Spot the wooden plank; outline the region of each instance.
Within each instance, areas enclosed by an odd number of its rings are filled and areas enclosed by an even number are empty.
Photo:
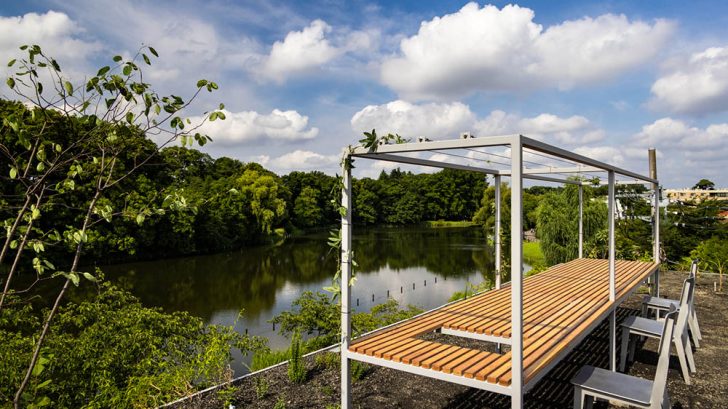
[[[510,287],[505,287],[498,290],[493,290],[451,305],[416,319],[371,335],[360,341],[355,340],[350,349],[357,352],[489,382],[507,386],[511,383],[511,353],[503,355],[417,339],[418,335],[442,327],[452,328],[510,338]],[[531,379],[603,313],[614,307],[609,301],[608,260],[579,259],[556,266],[524,281],[524,371],[526,383]],[[646,262],[617,260],[615,287],[618,298],[632,289],[650,275],[658,265]]]

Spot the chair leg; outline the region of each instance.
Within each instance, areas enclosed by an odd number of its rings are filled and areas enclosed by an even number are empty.
[[[702,338],[702,335],[699,326],[696,313],[694,309],[693,309],[690,317],[688,321],[688,325],[693,339],[693,343],[697,349],[700,347],[699,342]]]
[[[638,337],[634,337],[631,341],[629,345],[629,361],[634,361],[634,357],[637,344],[640,339],[639,335]]]
[[[686,358],[686,353],[685,346],[682,341],[681,336],[674,337],[674,342],[682,373],[684,380],[687,385],[691,385],[690,370]]]
[[[581,409],[583,408],[584,396],[581,388],[577,386],[575,386],[574,391],[574,399],[573,408],[576,409]]]
[[[625,372],[626,363],[627,359],[627,354],[629,347],[630,333],[628,328],[624,327],[622,329],[622,339],[620,351],[619,372]]]
[[[685,333],[682,338],[683,343],[685,348],[685,352],[691,373],[696,373],[696,366],[693,353],[692,348],[689,337]]]

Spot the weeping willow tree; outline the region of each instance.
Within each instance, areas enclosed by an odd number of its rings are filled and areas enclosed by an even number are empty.
[[[578,187],[574,185],[568,185],[561,191],[548,193],[542,196],[536,212],[537,230],[541,243],[541,248],[548,264],[552,265],[568,261],[578,257],[578,238],[579,208]],[[607,232],[607,206],[602,198],[596,197],[594,189],[584,185],[583,200],[584,255],[588,257],[602,257],[605,249],[604,243]]]

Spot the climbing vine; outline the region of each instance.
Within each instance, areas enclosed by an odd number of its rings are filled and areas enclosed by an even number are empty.
[[[343,152],[340,164],[343,172],[349,172],[354,168],[353,164],[354,160],[352,156],[357,147],[362,147],[366,149],[371,153],[376,152],[379,146],[393,143],[398,144],[410,142],[411,139],[403,137],[397,134],[390,133],[382,136],[377,136],[375,128],[370,132],[364,132],[364,138],[360,139],[358,145],[348,145]],[[336,271],[332,279],[331,285],[323,288],[326,291],[332,294],[332,299],[336,299],[341,294],[341,281],[342,241],[341,228],[330,230],[328,244],[336,255]],[[330,195],[330,200],[333,206],[338,209],[339,215],[343,218],[347,216],[348,209],[343,205],[338,202],[339,194],[344,188],[343,175],[336,174],[336,179]],[[352,266],[350,279],[348,285],[353,286],[357,278],[355,269],[358,265],[355,260],[353,250],[349,249],[347,256]]]

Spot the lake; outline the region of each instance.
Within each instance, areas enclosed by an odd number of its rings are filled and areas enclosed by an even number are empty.
[[[271,348],[280,349],[287,347],[289,340],[277,334],[268,320],[291,307],[291,303],[305,291],[321,291],[322,287],[329,285],[336,270],[336,258],[327,244],[327,232],[288,239],[277,245],[252,247],[225,253],[113,265],[101,267],[107,279],[120,285],[139,297],[144,305],[160,307],[166,311],[188,311],[211,324],[234,325],[238,332],[268,337]],[[454,292],[464,290],[468,282],[476,284],[486,281],[493,282],[493,250],[488,245],[482,229],[478,227],[458,228],[399,227],[395,228],[355,228],[353,239],[354,258],[358,264],[357,273],[358,280],[352,289],[352,305],[355,310],[368,311],[372,306],[386,301],[388,296],[397,300],[402,305],[410,304],[429,309],[445,304]],[[236,356],[233,365],[236,374],[245,373],[249,357]]]

